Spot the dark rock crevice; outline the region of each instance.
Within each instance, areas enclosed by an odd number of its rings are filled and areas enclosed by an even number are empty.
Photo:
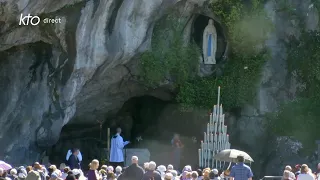
[[[111,16],[107,25],[107,29],[110,37],[114,29],[114,27],[116,20],[117,15],[120,8],[124,1],[125,0],[116,0],[116,2],[115,0],[111,9],[113,9],[111,15]]]

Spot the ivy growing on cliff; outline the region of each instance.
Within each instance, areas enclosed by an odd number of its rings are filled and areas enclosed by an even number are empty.
[[[248,102],[252,102],[255,96],[257,83],[260,77],[262,67],[268,54],[263,45],[268,33],[272,28],[271,22],[267,17],[263,10],[262,5],[259,0],[252,0],[250,4],[245,4],[240,0],[219,0],[212,4],[213,11],[221,18],[221,22],[227,26],[229,39],[228,39],[231,49],[227,62],[223,70],[223,75],[218,77],[214,75],[204,78],[197,77],[199,58],[201,54],[196,44],[192,42],[185,46],[183,39],[181,22],[185,19],[174,16],[169,16],[155,28],[152,45],[152,51],[143,53],[141,57],[141,75],[144,81],[150,85],[155,86],[167,79],[173,75],[176,86],[178,90],[177,101],[182,104],[189,107],[195,106],[209,108],[212,106],[216,99],[216,94],[217,86],[222,86],[222,99],[224,104],[227,109],[243,105]]]
[[[249,5],[244,5],[241,0],[219,0],[212,4],[213,11],[220,17],[222,22],[227,26],[229,41],[231,49],[226,65],[223,70],[223,75],[218,77],[211,77],[195,79],[184,84],[180,87],[180,91],[177,98],[178,101],[186,105],[206,107],[211,107],[216,100],[217,96],[217,86],[222,86],[222,102],[227,110],[236,107],[240,107],[247,103],[252,103],[256,96],[257,83],[261,76],[262,67],[268,55],[267,49],[263,46],[268,34],[273,28],[270,20],[266,18],[266,15],[259,0],[252,0]]]
[[[153,36],[152,41],[152,51],[148,51],[143,53],[140,60],[141,65],[140,72],[141,76],[146,84],[149,86],[154,87],[163,82],[167,80],[173,80],[175,85],[180,85],[195,76],[196,70],[198,63],[198,59],[200,55],[200,51],[194,42],[188,44],[184,42],[183,35],[183,26],[185,22],[179,22],[185,20],[181,18],[176,14],[171,14],[166,17],[159,22],[154,28]]]

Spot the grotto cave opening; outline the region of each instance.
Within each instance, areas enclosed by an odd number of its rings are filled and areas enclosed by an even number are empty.
[[[194,19],[192,30],[192,35],[191,37],[200,48],[202,49],[203,37],[203,33],[206,26],[208,25],[209,19],[213,19],[214,21],[214,25],[216,29],[217,33],[217,47],[216,56],[217,62],[218,64],[220,59],[221,60],[225,54],[226,50],[227,43],[226,39],[225,34],[223,31],[223,28],[220,23],[215,20],[212,18],[205,15],[200,14],[196,14],[195,21]]]
[[[151,155],[151,159],[156,161],[161,164],[168,164],[171,160],[171,140],[174,133],[180,133],[185,144],[187,144],[188,148],[185,152],[187,157],[193,154],[194,158],[188,158],[187,163],[192,163],[197,162],[197,157],[194,156],[197,152],[198,144],[196,144],[192,141],[192,137],[196,134],[200,136],[202,135],[204,123],[198,123],[200,121],[188,120],[189,114],[181,114],[178,108],[180,106],[171,101],[163,100],[153,96],[146,95],[144,96],[134,97],[126,101],[118,112],[113,116],[108,117],[101,128],[101,137],[100,134],[100,128],[99,124],[94,124],[90,125],[86,124],[68,124],[64,126],[61,132],[60,138],[56,145],[47,150],[47,154],[51,163],[60,163],[66,155],[68,148],[75,147],[79,147],[84,158],[82,163],[85,165],[94,158],[99,159],[107,159],[107,152],[102,148],[107,148],[107,128],[111,128],[111,135],[115,133],[116,127],[121,127],[123,132],[122,135],[123,139],[133,142],[125,148],[145,148],[149,149]],[[137,137],[141,136],[142,140],[138,141]]]

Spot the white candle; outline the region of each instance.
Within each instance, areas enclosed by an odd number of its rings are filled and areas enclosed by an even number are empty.
[[[217,133],[217,128],[218,122],[215,122],[214,127],[215,131],[214,129],[214,133]]]
[[[207,142],[209,145],[210,139],[210,134],[207,134]]]
[[[229,134],[227,134],[227,136],[226,141],[229,142]]]
[[[213,123],[213,117],[211,112],[210,115],[210,124]]]
[[[224,121],[225,116],[226,115],[222,114],[220,116],[221,118],[221,122],[223,126],[225,122]]]
[[[227,133],[227,126],[225,124],[224,129],[224,133]]]
[[[207,134],[209,134],[209,128],[210,130],[209,124],[208,122],[207,127]]]
[[[213,142],[214,141],[213,134],[212,132],[211,135],[210,141]]]
[[[217,143],[215,141],[213,144],[213,150],[216,151],[217,149]]]
[[[220,108],[220,115],[224,114],[223,113],[223,108],[221,104],[219,110]]]
[[[204,133],[204,143],[208,142],[207,141],[207,136],[205,131]]]
[[[215,104],[214,106],[213,115],[216,115],[216,110],[217,112],[216,106]]]
[[[202,165],[204,168],[205,164],[205,157],[204,150],[203,148],[201,152],[202,154]]]
[[[222,140],[220,141],[225,142],[226,138],[225,140],[225,133],[222,133],[221,135],[222,137],[221,138]]]
[[[207,158],[205,149],[203,152],[204,154],[204,160],[203,158],[204,162],[204,167],[206,167]]]
[[[201,141],[201,149],[203,149],[204,148],[203,143],[203,141]]]
[[[199,156],[199,167],[202,167],[201,162],[201,149],[198,150]]]
[[[107,147],[109,154],[110,152],[110,138],[111,140],[110,133],[110,128],[108,128],[107,131],[107,138],[108,138],[107,143]]]
[[[218,97],[217,104],[219,107],[220,103],[220,85],[218,88]]]
[[[212,152],[212,158],[213,156],[212,161],[212,168],[214,168],[215,162],[214,155],[215,157],[215,151]]]

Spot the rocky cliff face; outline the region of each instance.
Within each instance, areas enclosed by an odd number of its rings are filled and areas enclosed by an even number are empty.
[[[266,44],[271,51],[271,56],[264,66],[262,73],[262,78],[260,82],[260,86],[257,90],[258,94],[258,98],[254,104],[243,107],[240,117],[236,118],[234,117],[230,119],[236,132],[234,136],[237,146],[244,147],[260,162],[255,162],[254,168],[260,174],[272,175],[277,174],[281,175],[282,171],[282,167],[296,163],[309,163],[310,167],[315,167],[315,160],[313,156],[305,157],[297,152],[302,148],[302,144],[288,137],[277,137],[267,131],[267,123],[265,120],[266,113],[275,112],[281,104],[290,100],[294,100],[297,96],[298,88],[305,86],[298,82],[294,74],[288,73],[287,62],[287,51],[285,43],[290,41],[288,38],[292,35],[298,38],[301,30],[318,30],[319,24],[319,13],[312,1],[286,1],[285,7],[282,1],[270,1],[265,4],[265,10],[272,19],[275,29]],[[291,15],[296,14],[297,16]]]
[[[144,87],[137,82],[134,76],[137,62],[133,57],[149,48],[154,24],[169,8],[180,6],[188,12],[192,12],[194,7],[202,7],[205,1],[145,0],[125,1],[121,0],[57,1],[50,0],[42,1],[33,0],[25,1],[5,1],[0,2],[1,25],[0,46],[1,55],[0,82],[2,89],[0,96],[1,101],[0,112],[0,126],[2,130],[0,134],[0,142],[5,145],[0,151],[0,157],[14,162],[30,162],[37,158],[36,154],[43,148],[48,147],[57,142],[62,127],[73,119],[75,123],[94,123],[98,120],[105,119],[108,115],[113,114],[131,97],[146,94]],[[21,13],[25,15],[29,14],[38,16],[42,19],[46,18],[61,19],[61,23],[55,24],[46,24],[41,22],[36,26],[19,26],[19,20]],[[18,154],[19,157],[10,158]]]

